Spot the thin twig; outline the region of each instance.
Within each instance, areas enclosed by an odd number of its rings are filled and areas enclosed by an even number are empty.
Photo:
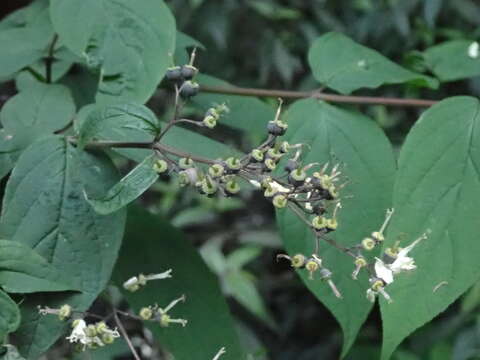
[[[141,360],[141,359],[131,341],[123,325],[118,316],[116,308],[115,310],[114,308],[113,313],[114,319],[118,327],[120,332],[125,339],[126,342],[132,353],[133,357],[137,360]]]
[[[55,61],[54,54],[55,46],[59,38],[57,34],[54,34],[53,38],[50,44],[47,57],[45,58],[46,74],[46,82],[51,84],[52,80],[52,70],[54,59]]]
[[[199,90],[204,92],[231,95],[282,98],[298,99],[307,98],[314,98],[327,101],[340,103],[363,104],[377,105],[396,106],[428,107],[433,105],[439,101],[432,100],[407,98],[376,97],[341,95],[323,93],[317,90],[313,91],[300,91],[278,90],[232,87],[228,87],[201,85]]]

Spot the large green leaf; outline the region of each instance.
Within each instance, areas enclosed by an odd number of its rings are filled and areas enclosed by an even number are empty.
[[[234,360],[244,359],[244,355],[238,342],[228,308],[219,288],[217,280],[208,269],[195,249],[183,236],[180,232],[161,219],[142,210],[131,207],[128,218],[126,236],[114,277],[120,287],[125,280],[140,273],[146,274],[163,272],[168,269],[173,269],[173,278],[150,283],[136,293],[123,292],[132,308],[137,311],[142,307],[157,303],[161,306],[166,306],[169,302],[183,294],[187,295],[185,303],[178,304],[172,311],[171,316],[187,319],[188,323],[185,328],[173,324],[167,328],[161,328],[157,323],[146,323],[157,339],[174,355],[176,360],[211,359],[221,347],[225,347],[227,352],[221,359]]]
[[[20,323],[20,312],[18,307],[16,303],[4,292],[0,290],[0,339],[4,339],[7,334],[12,332],[16,330]]]
[[[424,52],[425,63],[434,74],[442,81],[450,81],[472,77],[480,75],[480,54],[479,43],[466,40],[453,40],[431,47]]]
[[[126,175],[121,181],[111,188],[104,197],[97,199],[87,198],[87,200],[93,207],[98,214],[108,214],[116,211],[133,201],[142,194],[158,179],[159,175],[153,168],[154,164],[157,159],[156,155],[152,154],[146,158]]]
[[[204,112],[215,104],[220,104],[224,103],[229,107],[230,111],[222,116],[219,123],[230,126],[234,128],[243,130],[260,137],[264,137],[266,133],[266,128],[268,121],[273,120],[275,115],[275,109],[269,105],[256,98],[233,95],[214,94],[202,92],[193,99],[193,102],[199,105]],[[207,75],[199,74],[196,79],[200,85],[218,86],[228,88],[233,86],[226,82],[217,78]]]
[[[339,216],[339,229],[331,236],[344,246],[350,246],[358,243],[373,231],[378,229],[383,221],[385,211],[390,205],[395,165],[391,147],[387,139],[373,121],[359,114],[348,112],[319,101],[311,99],[296,102],[289,109],[286,116],[289,127],[286,136],[291,143],[306,143],[310,150],[306,153],[305,163],[318,162],[322,164],[328,162],[342,164],[342,172],[346,178],[350,179],[350,183],[341,193],[344,197]],[[343,356],[353,343],[361,325],[365,320],[372,306],[365,297],[368,281],[366,274],[361,274],[358,281],[354,281],[351,276],[354,267],[352,258],[326,243],[321,243],[320,255],[324,260],[324,265],[333,272],[333,279],[343,296],[341,300],[335,297],[326,283],[320,280],[308,280],[308,275],[301,271],[300,276],[307,286],[334,315],[342,327],[344,334]],[[289,210],[278,211],[278,220],[283,241],[289,254],[303,253],[309,256],[314,250],[314,238],[310,229]]]
[[[72,120],[75,113],[75,105],[68,89],[60,85],[47,85],[38,83],[29,87],[25,90],[14,96],[4,105],[0,112],[0,121],[3,127],[0,138],[0,174],[2,177],[9,172],[24,149],[38,138],[51,134],[55,131],[61,129]]]
[[[89,141],[99,135],[106,139],[106,134],[113,134],[131,130],[137,132],[145,133],[153,137],[159,132],[160,128],[158,120],[153,112],[146,107],[142,105],[131,103],[132,104],[111,105],[103,107],[95,107],[80,125],[78,143],[81,148]]]
[[[478,99],[470,97],[454,97],[441,102],[424,113],[408,135],[400,155],[398,173],[394,189],[394,202],[395,214],[389,229],[385,246],[390,246],[399,238],[404,239],[401,245],[408,244],[429,229],[432,233],[411,252],[418,266],[412,274],[400,275],[387,289],[394,302],[390,304],[381,301],[381,308],[384,328],[383,359],[387,359],[400,342],[414,330],[430,320],[442,311],[478,280],[480,273],[478,230],[479,221],[478,202],[480,198],[480,104]]]
[[[49,18],[48,10],[46,8],[38,12],[34,18],[25,19],[21,26],[11,27],[13,26],[6,26],[0,32],[0,47],[2,51],[0,55],[0,81],[8,79],[23,68],[38,61],[46,54],[49,43],[52,41],[53,33]]]
[[[0,120],[7,134],[12,136],[12,141],[20,148],[24,148],[40,137],[51,134],[55,131],[63,128],[72,120],[75,113],[75,107],[72,96],[67,88],[61,85],[53,85],[37,84],[30,87],[11,98],[4,106],[0,113]]]
[[[65,293],[28,295],[22,304],[22,323],[18,331],[19,348],[23,356],[29,359],[37,359],[39,355],[51,346],[62,332],[65,325],[54,316],[39,316],[37,306],[58,307],[66,303],[81,311],[87,309],[93,301],[104,288],[109,278],[118,253],[124,229],[125,211],[120,211],[108,216],[99,216],[84,198],[83,191],[96,196],[103,194],[118,181],[118,175],[110,160],[100,154],[95,154],[81,151],[68,144],[64,138],[52,136],[36,142],[22,154],[7,183],[0,221],[0,236],[26,245],[34,249],[54,266],[78,283],[82,292],[78,294]]]
[[[438,87],[438,82],[434,79],[408,70],[396,64],[377,52],[373,50],[356,43],[341,33],[330,32],[317,39],[312,45],[309,51],[308,60],[315,78],[324,85],[339,92],[346,94],[361,88],[376,88],[385,84],[397,84],[406,83],[433,88]]]
[[[79,290],[79,284],[74,284],[74,279],[69,279],[64,272],[56,268],[40,255],[29,247],[19,242],[7,240],[0,240],[0,286],[6,291],[10,293],[24,293],[75,290]]]
[[[65,45],[78,55],[86,57],[86,61],[90,66],[100,68],[100,82],[96,100],[105,103],[124,101],[137,101],[143,103],[152,95],[170,63],[175,41],[175,21],[167,6],[160,0],[145,0],[133,3],[128,0],[51,0],[50,14],[56,31]]]

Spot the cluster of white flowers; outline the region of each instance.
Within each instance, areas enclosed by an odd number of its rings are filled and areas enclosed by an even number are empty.
[[[399,248],[397,245],[393,248],[387,248],[384,253],[383,260],[379,258],[376,258],[374,268],[376,277],[370,279],[371,287],[367,291],[367,299],[373,302],[379,293],[389,302],[393,302],[391,298],[385,290],[386,286],[394,282],[395,276],[401,273],[413,270],[417,268],[413,258],[408,255],[420,241],[427,238],[427,234],[424,234],[405,248]]]
[[[116,328],[111,330],[105,322],[99,322],[95,324],[87,325],[84,319],[78,319],[73,321],[71,334],[66,339],[72,343],[78,343],[83,345],[82,349],[101,347],[113,343],[120,335]]]

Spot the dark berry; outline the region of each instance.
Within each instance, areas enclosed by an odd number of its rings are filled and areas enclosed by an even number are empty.
[[[194,96],[198,94],[199,90],[199,86],[198,83],[190,81],[185,81],[181,87],[180,90],[180,96],[183,98],[189,98]]]
[[[191,65],[183,65],[181,68],[181,76],[186,80],[190,80],[198,73],[198,69]]]

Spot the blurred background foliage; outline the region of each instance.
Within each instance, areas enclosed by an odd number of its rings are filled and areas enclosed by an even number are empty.
[[[167,2],[176,17],[178,29],[199,41],[205,49],[198,52],[197,63],[202,72],[240,86],[274,89],[311,90],[318,87],[311,74],[307,62],[308,47],[319,35],[333,30],[345,33],[361,44],[375,49],[384,55],[410,69],[423,71],[424,65],[418,52],[442,41],[456,39],[480,40],[480,2],[472,0],[172,0]],[[271,206],[254,192],[245,190],[238,198],[208,199],[179,187],[176,182],[167,180],[156,184],[140,201],[152,212],[162,216],[181,229],[198,249],[211,270],[217,274],[236,320],[239,334],[254,359],[296,360],[337,359],[343,336],[335,320],[284,263],[276,263],[275,256],[282,251]],[[436,319],[413,334],[395,355],[395,359],[457,360],[480,359],[480,283]],[[480,77],[443,84],[438,91],[398,86],[385,87],[375,90],[360,90],[355,95],[414,97],[437,99],[460,94],[480,95]],[[422,110],[409,108],[387,108],[383,106],[357,106],[360,110],[376,120],[395,144],[399,145]],[[376,359],[380,351],[381,333],[379,310],[374,308],[347,359]],[[257,141],[254,135],[244,136],[242,130],[225,127],[217,137],[242,149],[249,143]],[[132,324],[135,341],[142,346],[144,357],[153,359],[161,355],[142,344],[141,337],[149,338]],[[0,18],[30,1],[1,0]],[[166,91],[161,89],[149,104],[158,114],[165,111]],[[106,354],[96,353],[95,359],[123,358],[126,349],[121,346]],[[0,104],[16,90],[11,81],[0,90]],[[119,163],[128,167],[127,160],[117,159]],[[187,108],[186,112],[196,113],[196,108]]]

